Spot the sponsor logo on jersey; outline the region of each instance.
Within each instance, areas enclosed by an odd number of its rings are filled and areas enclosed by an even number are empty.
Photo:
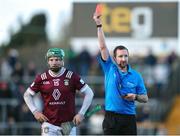
[[[48,81],[43,81],[43,83],[44,85],[49,84],[51,83]]]
[[[58,89],[54,89],[53,93],[52,94],[53,97],[56,101],[59,100],[59,99],[61,95],[60,91]]]
[[[60,100],[59,99],[61,95],[60,91],[58,90],[60,89],[54,89],[53,93],[52,94],[52,95],[55,100],[55,101],[53,101],[49,102],[49,105],[65,105],[66,102],[64,101],[58,101],[56,100]]]
[[[49,105],[65,105],[66,102],[64,101],[59,101],[61,102],[58,101],[56,102],[49,102]]]

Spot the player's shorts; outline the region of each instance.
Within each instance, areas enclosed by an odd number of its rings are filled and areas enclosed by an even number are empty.
[[[62,136],[63,135],[62,130],[62,128],[58,126],[56,126],[47,122],[43,122],[45,123],[42,123],[41,130],[41,135],[44,136],[53,136],[51,135],[56,136]],[[69,135],[76,135],[76,127],[73,127]]]

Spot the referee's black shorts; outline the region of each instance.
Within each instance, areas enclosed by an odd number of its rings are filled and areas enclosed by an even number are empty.
[[[105,113],[105,117],[103,121],[102,128],[103,126],[103,131],[105,135],[137,135],[137,132],[136,119],[135,115],[133,115],[121,114],[110,111],[106,111]]]

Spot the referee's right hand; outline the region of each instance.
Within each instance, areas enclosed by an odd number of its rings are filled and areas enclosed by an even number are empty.
[[[129,94],[126,94],[123,98],[129,101],[134,101],[136,98],[136,94],[131,93],[127,93]]]
[[[97,25],[103,24],[102,23],[101,18],[100,20],[101,15],[97,13],[94,13],[93,18],[96,24]]]

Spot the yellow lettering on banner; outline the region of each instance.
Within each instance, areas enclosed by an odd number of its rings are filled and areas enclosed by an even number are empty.
[[[102,6],[102,19],[103,29],[105,33],[114,33],[112,32],[119,33],[130,34],[134,37],[137,37],[142,38],[151,36],[153,32],[152,33],[153,27],[153,12],[151,8],[142,6],[143,7],[137,7],[130,9],[132,8],[126,7],[122,7],[124,6],[110,8],[108,5],[104,4]],[[140,19],[141,15],[143,18],[143,23],[140,23]],[[142,34],[143,32],[143,36]]]
[[[106,4],[102,4],[102,21],[104,33],[105,32],[109,33],[113,31],[112,30],[110,23],[110,15],[111,17],[110,13],[111,15],[111,10]]]
[[[126,33],[130,32],[130,10],[127,8],[120,7],[118,8],[114,8],[116,9],[112,10],[111,17],[111,26],[113,30],[114,31],[120,33]]]
[[[129,9],[124,7],[118,7],[113,9],[109,8],[106,4],[102,4],[102,20],[104,32],[109,33],[114,32],[112,31],[119,33],[126,33],[130,32],[130,24],[131,14]]]

